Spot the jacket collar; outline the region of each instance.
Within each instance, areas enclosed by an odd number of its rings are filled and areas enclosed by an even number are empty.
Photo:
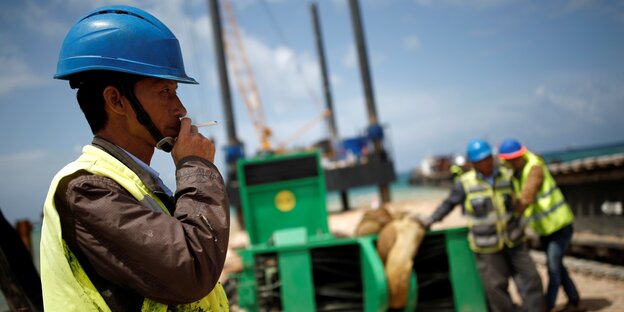
[[[92,145],[101,149],[117,159],[134,172],[147,187],[162,200],[164,198],[162,197],[171,198],[167,191],[162,188],[157,178],[148,171],[124,150],[111,142],[99,136],[94,136],[92,143]],[[166,205],[169,209],[170,204],[166,203]]]

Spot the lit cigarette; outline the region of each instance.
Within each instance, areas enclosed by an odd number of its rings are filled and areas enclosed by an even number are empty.
[[[217,125],[219,123],[216,121],[209,121],[207,122],[206,122],[195,125],[198,128],[213,126]]]

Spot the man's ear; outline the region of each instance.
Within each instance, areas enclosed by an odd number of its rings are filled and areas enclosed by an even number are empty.
[[[127,102],[125,102],[121,93],[116,87],[112,86],[107,86],[103,91],[103,95],[105,107],[109,109],[113,113],[124,115],[126,114],[126,108]]]

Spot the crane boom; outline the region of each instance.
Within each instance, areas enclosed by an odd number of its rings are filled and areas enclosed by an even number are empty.
[[[246,106],[250,117],[259,137],[262,151],[267,151],[271,150],[271,145],[270,141],[272,133],[271,129],[267,126],[261,100],[253,71],[248,58],[246,52],[232,5],[230,0],[223,1],[225,15],[228,25],[229,33],[226,37],[226,52],[228,56],[228,62],[231,67],[236,81],[237,87]],[[239,58],[242,64],[239,68]]]
[[[222,0],[226,20],[228,26],[224,33],[225,48],[227,56],[227,62],[232,72],[238,89],[260,141],[260,147],[261,151],[266,152],[271,151],[273,145],[271,142],[273,135],[271,128],[267,125],[261,99],[252,68],[248,58],[231,0]],[[311,128],[323,119],[328,118],[332,115],[331,110],[327,109],[317,116],[304,124],[285,140],[276,144],[278,150],[283,151],[289,143],[293,141],[303,133]],[[308,88],[309,93],[314,102],[320,106],[320,99]]]

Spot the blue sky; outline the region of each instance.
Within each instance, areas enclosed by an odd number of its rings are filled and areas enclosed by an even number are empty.
[[[462,153],[468,140],[481,136],[496,144],[508,137],[516,137],[538,152],[624,141],[624,1],[407,0],[360,0],[378,115],[386,130],[386,143],[400,172],[415,168],[424,157],[437,154]],[[0,208],[11,222],[21,218],[38,219],[50,180],[61,167],[78,156],[82,146],[90,142],[92,135],[66,82],[53,80],[59,49],[66,32],[76,20],[90,10],[105,4],[127,4],[141,7],[164,21],[180,39],[188,74],[200,81],[200,86],[180,86],[179,95],[196,122],[211,120],[223,121],[207,0],[139,1],[118,2],[89,0],[12,1],[2,0],[0,12],[0,131],[3,143],[0,149]],[[268,125],[273,129],[277,142],[282,142],[322,112],[321,85],[309,11],[309,0],[233,0],[246,48],[258,85]],[[322,0],[318,3],[339,134],[342,138],[363,134],[367,119],[347,0]],[[258,138],[230,75],[238,137],[244,142],[248,156],[258,148]],[[175,186],[172,161],[167,154],[157,151],[152,164],[170,187]],[[291,146],[303,146],[328,135],[324,125],[320,123],[292,141]],[[225,143],[225,126],[202,129],[203,134],[214,138],[219,148],[216,163],[223,171],[224,165],[222,148]]]

